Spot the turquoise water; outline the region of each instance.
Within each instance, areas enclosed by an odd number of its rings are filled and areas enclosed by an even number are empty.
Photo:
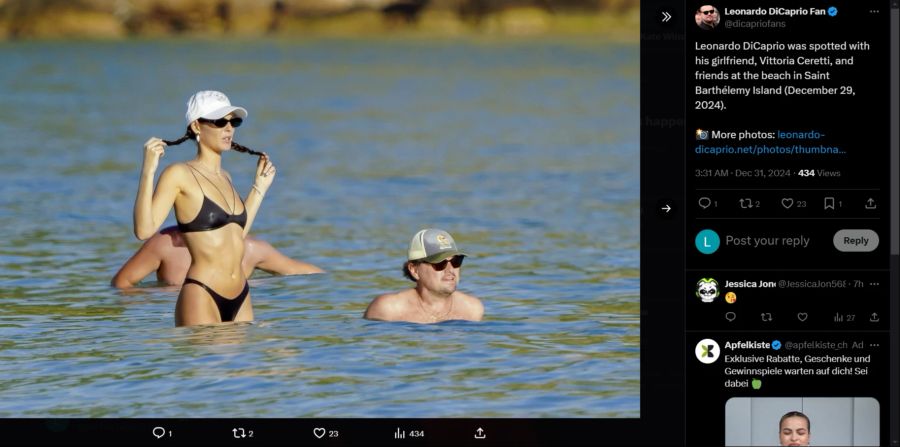
[[[0,43],[0,157],[0,229],[0,417],[639,417],[638,64],[638,47],[603,44],[592,40],[367,40]],[[158,287],[150,276],[136,291],[122,292],[108,287],[111,276],[140,244],[132,235],[131,216],[144,142],[151,136],[174,139],[183,133],[186,97],[199,89],[220,89],[251,112],[235,141],[270,154],[279,170],[252,230],[287,255],[325,268],[325,275],[278,277],[258,273],[250,280],[257,322],[176,329],[172,318],[178,288]],[[410,236],[425,226],[447,229],[470,256],[462,270],[460,289],[483,300],[484,322],[449,322],[436,325],[372,322],[359,318],[374,295],[410,287],[399,271]],[[249,190],[256,158],[234,152],[223,159],[240,192]],[[194,150],[184,145],[168,150],[160,165],[190,159]]]

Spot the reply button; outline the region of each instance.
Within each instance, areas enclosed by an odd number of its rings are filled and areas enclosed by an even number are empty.
[[[844,252],[870,252],[876,249],[879,244],[879,237],[875,231],[867,229],[844,229],[839,231],[834,235],[833,242],[838,250]]]

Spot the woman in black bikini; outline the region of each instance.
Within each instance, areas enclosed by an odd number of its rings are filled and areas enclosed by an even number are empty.
[[[186,134],[174,142],[151,137],[144,145],[144,158],[134,212],[134,230],[137,238],[144,240],[154,235],[174,205],[176,219],[190,253],[192,261],[177,301],[175,312],[176,326],[217,323],[225,321],[252,321],[253,314],[248,285],[241,267],[244,247],[243,239],[249,231],[265,194],[274,179],[275,167],[265,153],[255,152],[233,141],[234,131],[248,114],[244,108],[232,106],[225,94],[214,91],[201,91],[189,98],[186,116],[188,124]],[[220,168],[222,153],[231,149],[259,156],[254,184],[244,202],[232,185],[230,174]],[[154,191],[153,181],[158,165],[167,145],[177,145],[189,139],[197,140],[197,156],[191,161],[173,164],[164,169]]]

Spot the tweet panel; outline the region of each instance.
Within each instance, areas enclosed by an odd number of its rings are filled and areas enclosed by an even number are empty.
[[[892,22],[896,28],[896,2],[743,2],[714,4],[685,4],[684,222],[685,272],[684,282],[686,415],[685,434],[687,445],[897,445],[897,374],[896,367],[897,225],[895,212],[897,143],[890,130],[896,119],[896,91],[891,95],[897,47],[890,40]]]

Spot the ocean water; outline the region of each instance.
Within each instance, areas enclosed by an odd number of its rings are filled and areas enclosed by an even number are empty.
[[[104,42],[0,42],[0,157],[0,417],[639,417],[638,47],[578,39],[441,39],[414,41],[389,38],[237,41],[179,40]],[[288,256],[321,266],[327,274],[283,277],[258,272],[250,279],[256,319],[253,323],[175,328],[173,315],[178,288],[158,286],[153,275],[130,292],[110,288],[109,279],[140,245],[132,234],[132,212],[144,142],[152,136],[170,139],[183,135],[185,100],[198,89],[219,89],[250,112],[235,141],[270,154],[279,170],[252,230]],[[462,269],[460,289],[479,297],[485,305],[485,321],[423,325],[366,321],[360,317],[373,296],[411,286],[399,273],[409,239],[419,228],[445,228],[470,255]],[[233,152],[222,161],[240,192],[249,191],[256,158]],[[160,166],[193,158],[194,148],[188,143],[168,150]]]

